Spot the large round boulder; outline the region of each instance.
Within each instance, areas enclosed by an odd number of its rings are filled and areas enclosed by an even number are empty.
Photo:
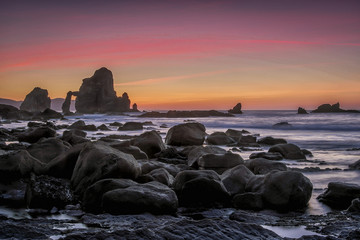
[[[353,199],[360,198],[360,185],[356,184],[347,183],[339,182],[329,182],[328,187],[324,193],[321,194],[316,198],[320,201],[334,208],[339,209],[345,209],[349,207],[350,206]]]
[[[197,160],[197,164],[199,168],[199,169],[208,170],[213,170],[219,174],[220,174],[227,170],[240,164],[244,164],[244,161],[240,155],[239,154],[235,154],[231,152],[227,152],[224,154],[211,154],[213,153],[206,154],[202,156]]]
[[[185,153],[188,157],[188,165],[196,167],[198,159],[204,155],[209,154],[224,154],[227,152],[222,148],[214,146],[196,146],[198,147],[193,147],[190,149],[187,150],[189,151]]]
[[[131,140],[131,144],[139,148],[146,153],[149,158],[153,158],[155,154],[160,152],[165,149],[165,145],[162,140],[162,139],[158,132],[154,131],[150,131],[142,134],[134,139]]]
[[[209,135],[206,140],[208,144],[213,145],[223,145],[232,144],[236,142],[230,137],[225,134],[226,133],[220,132],[216,132]]]
[[[74,169],[71,181],[77,195],[82,195],[86,188],[97,181],[106,178],[123,178],[136,179],[141,173],[141,167],[132,155],[124,153],[104,144],[98,143],[87,143],[80,153]]]
[[[284,158],[294,160],[302,159],[306,159],[306,157],[299,147],[293,144],[277,144],[269,149],[269,152],[279,152]]]
[[[46,138],[55,137],[56,133],[57,132],[53,129],[48,127],[39,127],[37,128],[29,129],[25,132],[21,134],[18,136],[18,140],[21,142],[25,142],[34,143],[41,139],[42,138]]]
[[[308,202],[311,198],[313,186],[310,180],[301,173],[300,172],[280,171],[273,171],[265,176],[261,191],[263,200],[268,207],[276,209],[283,211],[299,209],[302,209],[307,206]]]
[[[168,186],[172,186],[174,179],[174,177],[164,168],[157,168],[159,169],[155,169],[145,175],[149,179],[152,181],[156,181]]]
[[[265,174],[270,172],[274,170],[282,171],[286,171],[287,170],[287,166],[285,164],[281,162],[277,162],[270,160],[262,158],[255,158],[257,159],[252,159],[248,160],[245,162],[245,166],[249,169],[255,174]]]
[[[286,144],[287,144],[287,141],[285,139],[279,138],[274,138],[270,136],[266,136],[268,137],[259,138],[261,139],[257,140],[257,143],[267,145]]]
[[[121,188],[106,192],[103,196],[102,201],[102,206],[105,212],[113,214],[135,214],[147,212],[154,214],[172,214],[176,213],[178,205],[178,200],[175,192],[168,187],[160,183],[156,182],[148,182],[150,183],[141,184],[130,186],[126,188]]]
[[[186,123],[177,125],[170,128],[167,134],[165,139],[165,143],[169,145],[180,146],[198,145],[202,145],[204,142],[206,134],[206,129],[204,125],[200,123],[193,122],[191,123]]]
[[[174,180],[173,187],[178,196],[180,206],[196,207],[213,206],[223,206],[229,204],[229,194],[226,189],[217,173],[211,170],[186,170],[179,173]]]
[[[230,194],[231,195],[233,195],[246,192],[245,191],[246,185],[250,178],[254,176],[254,175],[248,168],[243,165],[238,165],[238,166],[231,168],[224,172],[221,176],[222,181],[225,187]]]

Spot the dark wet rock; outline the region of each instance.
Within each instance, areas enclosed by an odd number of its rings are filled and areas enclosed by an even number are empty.
[[[204,125],[203,124],[194,122],[195,123],[187,123],[181,124],[174,126],[168,130],[165,140],[165,143],[169,145],[180,146],[198,145],[202,145],[204,142],[206,134],[205,132],[206,130]]]
[[[25,150],[21,150],[21,151],[8,154],[4,155],[0,155],[0,182],[5,183],[14,181],[24,177],[28,177],[32,171],[33,173],[39,174],[43,168],[45,164],[33,157]]]
[[[31,112],[43,112],[45,109],[50,108],[51,100],[48,96],[48,92],[46,89],[42,89],[38,87],[36,87],[27,95],[26,95],[25,99],[21,105],[20,106],[20,110]]]
[[[293,128],[293,126],[287,122],[280,122],[278,123],[277,123],[272,126],[273,128],[284,129],[289,129]]]
[[[360,198],[355,198],[357,199],[353,199],[351,203],[351,204],[347,210],[348,212],[356,214],[360,214]]]
[[[234,115],[228,113],[224,113],[217,111],[213,110],[207,111],[199,111],[195,110],[197,111],[168,111],[167,113],[153,112],[148,112],[141,115],[138,117],[151,118],[189,118],[208,117],[233,117]]]
[[[332,105],[328,104],[323,104],[319,106],[316,110],[312,111],[312,113],[335,113],[348,112],[359,113],[359,111],[353,110],[345,110],[340,108],[340,104],[338,103]]]
[[[135,214],[139,213],[148,212],[155,214],[172,214],[176,212],[178,205],[178,201],[175,192],[168,187],[160,183],[156,182],[152,182],[148,183],[131,186],[127,188],[117,189],[107,192],[103,195],[102,204],[105,211],[112,214]]]
[[[306,156],[313,157],[313,156],[312,152],[306,149],[301,149],[301,152]]]
[[[298,112],[296,113],[301,114],[308,114],[308,113],[304,108],[300,107],[298,108]]]
[[[126,122],[124,125],[119,127],[118,130],[119,131],[129,131],[142,130],[143,128],[143,124],[139,122]]]
[[[232,168],[240,164],[244,164],[244,160],[242,158],[239,154],[235,154],[230,152],[226,152],[225,154],[215,154],[211,153],[203,155],[197,160],[197,165],[199,169],[206,170],[213,170],[219,174],[221,174],[228,169]]]
[[[64,179],[60,179],[48,176],[37,176],[33,175],[27,187],[25,197],[27,206],[30,208],[35,208],[50,209],[54,207],[58,208],[62,208],[66,205],[73,203],[75,199],[70,186],[70,181]]]
[[[237,146],[248,147],[259,147],[261,146],[257,143],[256,142],[256,137],[251,135],[245,135],[247,136],[243,136],[237,140]]]
[[[18,119],[19,111],[19,109],[13,106],[4,104],[0,104],[0,116],[4,119]]]
[[[154,131],[150,131],[144,133],[137,137],[131,140],[131,144],[138,147],[148,155],[148,157],[152,158],[156,155],[155,154],[160,152],[165,149],[165,145],[163,142],[161,137],[158,132]]]
[[[164,168],[159,168],[153,170],[147,174],[146,175],[151,177],[152,181],[156,181],[161,183],[167,186],[172,186],[172,185],[174,181],[174,177]]]
[[[186,163],[187,156],[181,152],[179,152],[176,148],[172,147],[169,147],[154,155],[154,156],[158,158],[159,161],[166,159],[176,159],[180,160],[181,163]]]
[[[197,162],[200,157],[206,154],[225,154],[226,152],[225,150],[219,147],[211,146],[196,146],[198,147],[194,147],[187,149],[189,150],[188,155],[188,165],[191,166],[197,166]]]
[[[261,139],[257,140],[257,143],[267,145],[286,144],[287,144],[287,141],[284,139],[278,138],[274,138],[270,136],[266,136],[268,137],[260,138]]]
[[[75,106],[77,112],[82,113],[94,113],[98,112],[102,113],[111,112],[125,112],[130,110],[130,101],[127,94],[125,92],[121,97],[117,97],[116,93],[114,90],[113,76],[111,71],[103,67],[95,71],[94,75],[92,77],[84,79],[82,84],[77,95]]]
[[[208,144],[215,145],[223,145],[232,144],[236,142],[230,137],[225,134],[226,133],[220,132],[215,132],[208,136],[206,140]]]
[[[237,103],[236,106],[235,106],[227,112],[230,112],[228,113],[235,114],[242,114],[243,112],[241,111],[242,105],[241,103]]]
[[[269,152],[279,152],[284,158],[294,160],[302,159],[306,159],[305,155],[304,154],[299,147],[293,144],[279,144],[274,146],[269,149]]]
[[[276,152],[258,152],[250,154],[249,158],[251,159],[262,158],[270,160],[282,160],[283,158],[283,157],[280,153]]]
[[[82,130],[80,129],[86,125],[84,121],[83,120],[79,120],[75,122],[68,127],[68,129],[77,129]]]
[[[78,144],[70,149],[59,156],[50,161],[42,170],[43,174],[61,178],[71,179],[71,177],[79,155],[84,146],[84,144]]]
[[[27,184],[25,179],[20,179],[9,183],[11,182],[4,183],[0,183],[0,204],[3,206],[7,206],[17,208],[21,208],[25,207],[25,201],[24,201]]]
[[[73,92],[71,91],[70,90],[67,94],[67,95],[62,105],[62,111],[64,115],[68,115],[71,114],[70,109],[71,101],[72,95],[73,97]]]
[[[76,163],[71,180],[73,186],[76,194],[82,195],[87,187],[99,180],[106,178],[124,178],[135,179],[141,174],[141,167],[132,155],[124,153],[104,144],[98,143],[87,143],[80,153],[80,154]]]
[[[48,127],[40,127],[38,128],[28,129],[27,131],[23,133],[18,135],[18,140],[21,142],[25,142],[34,143],[41,139],[42,138],[46,138],[55,137],[56,133],[57,132],[53,129]]]
[[[242,131],[232,129],[228,129],[225,133],[226,133],[226,135],[236,140],[236,141],[242,137],[243,133]]]
[[[118,122],[114,122],[109,124],[111,126],[113,126],[119,127],[123,126],[123,124]]]
[[[53,110],[49,108],[46,109],[42,112],[41,112],[39,116],[43,119],[47,120],[48,119],[60,119],[64,116],[62,114]]]
[[[349,207],[353,199],[360,198],[360,185],[348,183],[336,182],[330,182],[326,191],[319,195],[317,198],[319,201],[324,203],[336,209],[345,209]]]
[[[99,126],[98,125],[97,129],[103,131],[110,131],[110,129],[104,124],[103,124]]]
[[[131,147],[130,142],[126,141],[127,142],[120,142],[110,143],[109,145],[114,148],[125,153],[133,155],[135,159],[148,159],[148,158],[147,154],[138,147],[136,146],[132,146]]]
[[[360,160],[357,161],[349,165],[349,169],[358,170],[360,170]]]
[[[252,159],[245,161],[245,166],[255,174],[265,174],[270,172],[274,170],[282,171],[286,171],[288,169],[287,168],[286,164],[279,162],[274,161],[262,158],[255,158],[257,159]]]
[[[139,112],[138,107],[136,103],[135,102],[132,106],[132,109],[130,109],[134,112]]]
[[[76,129],[72,129],[63,132],[63,136],[60,138],[64,141],[65,141],[74,146],[75,145],[87,142],[91,141],[90,140],[85,138],[87,134],[87,133],[81,130]]]
[[[234,195],[236,194],[245,192],[245,188],[247,183],[252,176],[254,176],[254,175],[248,168],[243,165],[239,165],[225,171],[221,176],[222,181],[225,187],[230,194],[230,195]]]
[[[238,209],[255,210],[260,210],[264,209],[264,204],[261,193],[245,192],[244,193],[240,193],[235,195],[232,199],[232,203],[234,207]]]
[[[251,223],[261,225],[263,225],[271,223],[275,223],[279,218],[275,216],[269,215],[253,212],[246,211],[242,210],[235,210],[229,217],[229,219],[243,223]]]
[[[163,168],[165,169],[174,177],[180,172],[182,171],[192,169],[188,166],[183,164],[176,164],[178,165],[173,164],[165,163],[157,161],[150,161],[144,160],[146,161],[138,161],[141,166],[142,174],[146,174],[154,170],[155,169]]]
[[[70,149],[71,145],[57,138],[44,138],[33,144],[26,149],[29,153],[31,155],[35,158],[44,163],[48,163],[49,162],[60,155],[64,153]]]
[[[209,170],[186,170],[179,173],[174,180],[173,187],[178,196],[179,200],[179,204],[182,206],[223,206],[228,204],[229,200],[229,195],[219,176],[216,172]]]

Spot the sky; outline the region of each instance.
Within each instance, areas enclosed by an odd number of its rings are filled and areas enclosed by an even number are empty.
[[[136,102],[140,110],[175,109],[230,109],[240,101],[245,109],[296,109],[300,106],[309,109],[314,109],[322,103],[340,103],[343,108],[360,109],[360,0],[318,0],[314,1],[260,0],[243,1],[239,0],[179,0],[65,1],[28,1],[6,0],[0,2],[0,97],[21,100],[36,86],[47,89],[51,98],[65,97],[67,92],[79,90],[83,78],[91,77],[96,69],[106,67],[113,72],[115,89],[119,97],[124,92],[128,93],[132,102]]]

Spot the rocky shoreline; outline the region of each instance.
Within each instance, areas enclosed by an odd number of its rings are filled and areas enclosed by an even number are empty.
[[[313,236],[309,237],[298,235],[295,239],[356,239],[359,235],[359,208],[360,186],[354,184],[330,183],[327,191],[319,196],[319,200],[337,209],[325,215],[312,216],[304,213],[312,193],[313,185],[307,177],[295,169],[290,169],[280,160],[297,161],[306,161],[311,152],[289,143],[284,139],[268,137],[262,138],[245,131],[229,129],[225,132],[215,132],[209,135],[202,123],[190,122],[175,125],[168,130],[164,142],[157,131],[146,131],[139,135],[129,136],[124,140],[109,136],[95,141],[86,137],[87,133],[116,126],[127,131],[138,130],[152,123],[146,122],[110,123],[99,126],[89,125],[80,120],[70,125],[56,125],[51,122],[28,122],[28,128],[0,129],[1,137],[0,173],[1,188],[0,203],[2,239],[18,238],[25,239],[102,239],[106,238],[127,239],[189,239],[193,238],[210,239],[286,239],[287,235],[280,231],[290,227],[296,232],[302,230]],[[226,151],[221,146],[237,148],[259,148],[269,146],[269,151],[250,155],[249,159],[244,159],[234,151]],[[16,217],[7,214],[26,207],[22,216]]]

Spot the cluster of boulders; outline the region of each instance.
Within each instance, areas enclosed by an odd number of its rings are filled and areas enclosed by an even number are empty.
[[[132,214],[146,212],[157,214],[175,214],[179,206],[188,207],[227,207],[231,206],[241,209],[253,209],[257,210],[269,208],[284,211],[305,208],[312,194],[312,182],[300,172],[288,171],[286,165],[275,160],[279,158],[296,159],[305,159],[305,155],[300,148],[292,144],[287,144],[285,140],[267,137],[258,140],[247,132],[230,129],[224,133],[218,133],[207,135],[205,126],[196,122],[192,122],[176,125],[169,129],[164,142],[157,131],[148,131],[125,141],[113,139],[100,140],[93,142],[86,138],[86,132],[97,126],[90,127],[80,120],[67,127],[61,137],[56,134],[57,127],[48,123],[31,123],[26,131],[14,133],[20,142],[29,143],[23,149],[0,156],[0,182],[8,185],[10,190],[15,191],[10,186],[18,186],[19,182],[27,185],[24,195],[28,207],[51,209],[53,207],[61,208],[68,204],[80,202],[85,211],[97,213],[106,212],[113,214]],[[217,144],[230,144],[251,146],[267,144],[273,145],[267,153],[262,153],[245,161],[241,156],[217,146]],[[204,146],[205,141],[212,145]],[[18,203],[19,193],[16,198]]]
[[[340,108],[340,104],[338,103],[332,105],[330,104],[323,104],[317,107],[317,109],[313,110],[312,113],[360,113],[360,111],[354,110],[345,110]],[[308,114],[308,113],[304,108],[300,107],[298,109],[298,114]]]

